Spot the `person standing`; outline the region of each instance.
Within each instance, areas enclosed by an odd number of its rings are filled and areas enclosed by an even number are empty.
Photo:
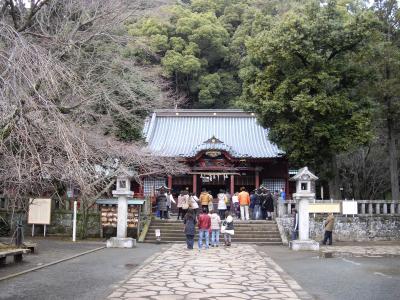
[[[227,198],[225,194],[224,190],[220,189],[220,190],[217,196],[218,200],[218,209],[219,215],[221,220],[224,219],[225,215],[225,211],[227,210],[226,202],[227,204]]]
[[[211,212],[211,231],[212,229],[211,238],[211,246],[214,247],[218,247],[219,245],[219,239],[220,231],[221,219],[219,215],[216,212],[212,211]]]
[[[160,214],[160,219],[167,218],[167,199],[166,190],[163,188],[162,187],[159,191],[159,193],[156,199],[158,210],[159,208]]]
[[[176,203],[172,195],[171,191],[168,191],[166,195],[167,199],[167,219],[170,219],[170,215],[171,207],[172,203],[176,204]]]
[[[255,191],[251,191],[250,194],[250,198],[249,213],[252,219],[256,219],[254,217],[254,211],[256,198]]]
[[[234,213],[238,219],[239,217],[240,219],[240,209],[238,197],[238,192],[236,192],[232,197],[232,202]]]
[[[180,216],[183,221],[183,212],[182,207],[184,200],[183,191],[181,191],[178,197],[177,204],[178,210],[178,214],[177,219],[178,221]]]
[[[207,209],[203,207],[202,213],[198,216],[198,220],[199,236],[198,242],[199,252],[202,248],[202,243],[203,237],[205,238],[206,248],[207,250],[209,247],[209,231],[211,228],[211,219],[207,212],[208,209]]]
[[[238,198],[240,206],[240,211],[241,219],[244,220],[249,220],[249,210],[250,198],[249,193],[245,190],[245,186],[240,189],[241,191],[238,196]]]
[[[190,193],[189,196],[189,209],[192,209],[194,213],[195,218],[196,217],[198,212],[199,205],[198,204],[198,199],[193,193]],[[197,198],[197,200],[195,199]]]
[[[265,210],[267,214],[267,218],[268,220],[272,220],[272,215],[274,211],[274,202],[273,197],[271,193],[267,188],[265,192],[266,195],[264,204],[265,206]]]
[[[207,189],[203,188],[199,198],[202,208],[203,211],[205,208],[208,213],[208,209],[210,200],[210,194],[205,190]]]
[[[224,229],[220,231],[222,232],[223,230],[224,236],[225,246],[231,246],[231,241],[232,237],[234,234],[234,228],[233,219],[229,212],[227,211],[226,210],[225,219],[224,221],[223,221],[221,229],[223,228]]]
[[[187,249],[193,249],[194,242],[195,230],[196,219],[194,215],[194,213],[192,209],[188,209],[187,213],[185,214],[184,221],[185,226],[184,228],[184,232],[186,236]]]
[[[296,208],[292,209],[293,223],[292,236],[292,240],[296,240],[298,238],[299,222],[299,218],[298,213]]]
[[[189,208],[189,192],[186,190],[185,190],[181,193],[183,194],[182,209],[183,217],[184,217]]]
[[[325,245],[329,239],[329,245],[332,245],[332,233],[334,225],[334,218],[333,213],[329,213],[327,218],[325,222],[325,230],[324,239],[322,243]]]
[[[227,205],[226,203],[227,209],[227,211],[230,211],[231,209],[232,196],[227,190],[225,194],[227,199]]]

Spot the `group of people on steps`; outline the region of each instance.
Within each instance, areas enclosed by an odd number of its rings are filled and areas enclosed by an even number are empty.
[[[195,216],[202,210],[211,211],[216,211],[223,220],[227,211],[238,218],[244,220],[248,220],[252,219],[256,220],[267,219],[271,220],[273,213],[276,208],[277,198],[265,187],[261,186],[249,194],[243,186],[240,191],[231,196],[229,193],[221,189],[217,195],[217,206],[215,209],[213,201],[214,197],[204,187],[199,197],[187,190],[181,191],[176,201],[170,192],[163,188],[160,189],[157,198],[157,214],[161,219],[165,218],[169,218],[169,213],[172,203],[176,203],[178,210],[178,214],[177,219],[183,219],[188,210],[193,209]]]

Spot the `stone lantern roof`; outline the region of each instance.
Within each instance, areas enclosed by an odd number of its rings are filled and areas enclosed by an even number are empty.
[[[298,180],[305,181],[315,181],[319,179],[318,177],[308,170],[308,167],[304,167],[300,169],[299,169],[298,173],[289,180],[294,181],[300,181]]]

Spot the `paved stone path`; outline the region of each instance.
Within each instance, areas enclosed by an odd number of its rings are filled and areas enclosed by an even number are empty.
[[[310,299],[311,297],[269,257],[259,252],[250,245],[233,245],[229,247],[221,247],[198,251],[198,249],[186,250],[183,244],[174,244],[166,251],[151,258],[139,269],[134,272],[128,280],[122,283],[107,299],[162,299],[166,300],[173,299],[284,299]]]

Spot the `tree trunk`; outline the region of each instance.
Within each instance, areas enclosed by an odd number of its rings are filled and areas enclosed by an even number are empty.
[[[391,118],[388,118],[388,142],[389,158],[390,170],[391,188],[392,200],[400,201],[399,200],[399,185],[398,164],[396,144],[396,140],[394,126],[393,122]]]
[[[331,176],[328,183],[329,185],[329,190],[330,198],[335,199],[341,199],[341,195],[339,186],[340,184],[339,172],[337,164],[337,159],[336,155],[332,155],[330,165]]]
[[[83,204],[82,206],[79,223],[79,238],[82,239],[86,239],[88,235],[87,236],[88,228],[88,209],[87,205]]]

